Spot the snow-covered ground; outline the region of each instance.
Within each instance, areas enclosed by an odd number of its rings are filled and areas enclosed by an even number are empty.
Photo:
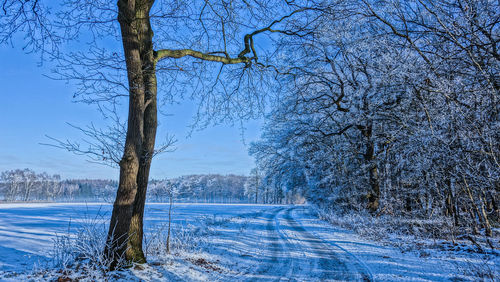
[[[0,204],[0,251],[2,255],[0,259],[0,271],[22,271],[32,268],[33,264],[41,264],[50,258],[56,234],[64,234],[76,232],[82,224],[100,224],[102,220],[110,217],[112,205],[103,203],[10,203],[8,204]],[[177,226],[197,226],[208,217],[223,218],[228,218],[237,214],[263,210],[273,207],[260,205],[222,205],[200,204],[175,204],[173,208],[174,213],[172,219],[173,224]],[[150,231],[168,222],[168,204],[151,203],[146,205],[145,212],[145,229]]]
[[[148,256],[148,265],[137,266],[106,278],[110,280],[186,281],[272,281],[287,280],[310,281],[341,280],[412,281],[477,280],[473,272],[465,276],[463,269],[474,265],[481,266],[482,261],[476,256],[464,254],[453,256],[431,256],[422,257],[417,253],[402,253],[399,249],[364,239],[349,231],[334,227],[321,220],[306,206],[223,205],[191,204],[178,204],[174,206],[173,224],[174,235],[171,254],[167,254],[163,249],[166,222],[168,218],[168,204],[147,204],[146,209],[146,252]],[[103,204],[0,204],[0,280],[53,279],[59,277],[82,278],[81,273],[55,272],[51,274],[28,276],[34,267],[41,269],[50,265],[55,234],[65,234],[74,232],[81,226],[98,222],[104,226],[111,210],[111,205]],[[498,272],[499,259],[487,266]]]

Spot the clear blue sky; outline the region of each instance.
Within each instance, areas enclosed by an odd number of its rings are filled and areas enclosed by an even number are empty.
[[[48,135],[56,138],[77,140],[82,137],[77,131],[68,126],[67,122],[77,125],[84,126],[92,122],[99,124],[100,116],[92,106],[72,102],[72,86],[60,81],[54,81],[43,76],[49,72],[48,66],[38,66],[38,56],[23,53],[19,48],[0,46],[0,171],[21,168],[30,168],[38,172],[44,171],[50,174],[59,174],[64,178],[105,178],[118,179],[118,169],[91,163],[83,156],[78,156],[60,149],[39,145],[49,141],[44,135]],[[189,131],[187,127],[190,123],[194,107],[190,102],[181,105],[169,106],[162,109],[173,116],[160,116],[159,138],[167,131],[178,139],[176,151],[158,156],[152,163],[151,177],[156,178],[173,177],[194,173],[248,174],[253,164],[253,159],[247,155],[247,147],[243,144],[239,128],[225,125],[208,128],[201,131],[195,131],[190,138],[186,138]],[[255,140],[259,134],[259,120],[245,123],[245,143]]]

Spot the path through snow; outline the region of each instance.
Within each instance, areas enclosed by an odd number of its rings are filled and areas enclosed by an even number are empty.
[[[293,218],[295,208],[290,208],[280,207],[275,209],[268,211],[262,215],[266,222],[266,235],[261,239],[267,241],[267,246],[263,255],[268,257],[268,259],[262,260],[257,268],[253,273],[247,273],[244,279],[250,281],[256,281],[260,280],[271,281],[290,280],[309,281],[313,280],[324,281],[340,280],[343,281],[367,281],[371,280],[370,272],[361,264],[348,253],[343,250],[329,244],[325,241],[306,231],[303,227],[297,220]]]

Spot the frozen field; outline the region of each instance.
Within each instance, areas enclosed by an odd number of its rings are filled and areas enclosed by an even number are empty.
[[[462,270],[472,264],[478,265],[482,261],[466,256],[446,257],[432,255],[424,258],[413,252],[403,253],[398,249],[363,239],[351,232],[334,227],[318,219],[307,206],[224,205],[190,204],[176,204],[174,208],[173,221],[175,229],[181,237],[171,255],[146,249],[149,264],[127,270],[104,280],[161,281],[278,281],[283,280],[306,281],[457,281],[472,281],[477,279],[472,272],[466,273]],[[2,204],[0,208],[0,280],[20,281],[34,276],[22,276],[31,271],[34,266],[47,264],[51,259],[55,233],[64,234],[73,232],[83,225],[98,222],[104,226],[111,210],[110,204]],[[146,209],[146,240],[153,241],[152,237],[165,233],[164,228],[168,218],[168,204],[147,204]],[[50,275],[44,275],[42,280],[53,280],[58,278],[56,271]],[[73,279],[82,279],[82,273],[66,275]],[[498,268],[498,260],[495,261],[489,267]],[[196,247],[187,249],[183,244]],[[100,280],[94,277],[86,280]],[[39,276],[33,280],[41,280]]]
[[[29,204],[21,203],[0,204],[0,252],[3,256],[0,260],[0,271],[20,271],[32,268],[33,264],[42,263],[51,256],[50,252],[53,246],[53,241],[56,234],[64,234],[76,231],[80,225],[96,222],[100,223],[110,217],[113,204],[97,203],[33,203]],[[176,225],[195,225],[207,217],[225,218],[238,214],[253,212],[272,208],[272,206],[254,205],[221,205],[199,204],[175,204],[173,208],[174,213],[171,221]],[[168,204],[151,203],[146,205],[145,214],[145,229],[150,230],[168,222]]]

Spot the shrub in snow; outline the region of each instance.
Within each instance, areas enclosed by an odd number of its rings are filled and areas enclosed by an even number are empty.
[[[110,267],[115,259],[107,254],[112,252],[105,252],[107,241],[107,233],[108,223],[107,218],[100,214],[92,218],[85,216],[81,223],[76,228],[76,232],[72,232],[70,222],[67,233],[63,234],[56,234],[54,241],[54,246],[51,251],[52,259],[52,265],[48,269],[42,272],[52,272],[52,275],[69,277],[79,279],[97,280],[104,279],[109,276],[116,275],[117,272],[109,272]],[[116,269],[121,269],[126,266],[126,262],[123,257],[119,257]]]

